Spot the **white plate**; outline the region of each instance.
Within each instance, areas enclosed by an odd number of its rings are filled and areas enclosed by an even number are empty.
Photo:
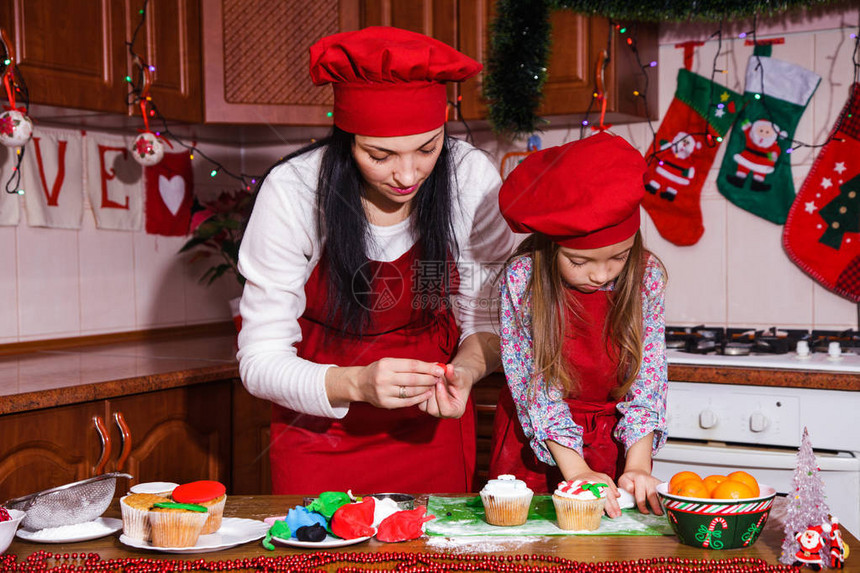
[[[182,554],[204,553],[218,551],[248,542],[263,538],[270,527],[267,524],[258,520],[239,518],[223,518],[221,528],[214,533],[200,536],[196,544],[191,547],[155,547],[149,542],[129,538],[125,535],[121,535],[119,539],[123,544],[132,547],[167,553]]]
[[[301,541],[292,538],[287,539],[276,537],[272,537],[273,540],[286,545],[294,547],[322,549],[342,547],[357,544],[363,542],[371,538],[373,536],[367,536],[350,539],[343,539],[327,535],[324,540],[317,542]]]
[[[103,518],[101,517],[85,524],[77,524],[77,526],[65,526],[34,531],[27,530],[19,528],[16,534],[17,538],[39,543],[67,543],[78,542],[101,538],[114,533],[122,529],[122,520],[114,518]],[[84,527],[89,524],[96,524],[102,527],[95,533],[91,532],[87,533],[81,531],[75,532],[75,527]]]

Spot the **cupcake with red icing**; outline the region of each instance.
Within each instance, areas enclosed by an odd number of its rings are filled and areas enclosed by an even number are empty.
[[[592,531],[599,528],[604,509],[608,487],[607,483],[594,483],[581,480],[565,481],[559,483],[552,497],[557,516],[559,527],[565,530],[585,530]]]
[[[226,487],[219,482],[210,480],[202,480],[180,485],[174,489],[171,496],[174,501],[180,503],[202,505],[208,510],[208,517],[200,535],[212,534],[221,527],[223,512],[226,501]]]

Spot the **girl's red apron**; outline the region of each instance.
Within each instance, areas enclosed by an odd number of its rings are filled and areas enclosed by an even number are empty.
[[[591,470],[606,473],[614,479],[622,472],[624,452],[623,446],[611,436],[620,416],[616,409],[617,401],[611,397],[611,392],[618,384],[616,371],[617,359],[608,351],[604,338],[603,330],[610,305],[610,293],[605,290],[587,294],[570,288],[569,294],[578,301],[582,309],[582,318],[578,320],[569,313],[566,317],[569,333],[565,340],[563,350],[565,358],[574,364],[580,387],[579,396],[565,399],[570,408],[574,421],[583,429],[583,455]],[[510,390],[506,385],[501,392],[495,416],[491,451],[490,478],[503,474],[513,474],[527,483],[537,493],[552,492],[563,478],[557,466],[551,466],[538,460],[527,440],[518,419]]]
[[[387,410],[359,402],[352,403],[346,416],[339,420],[301,414],[277,405],[273,406],[270,455],[274,494],[316,495],[324,491],[385,492],[470,492],[475,466],[476,447],[474,410],[471,399],[461,419],[439,419],[422,412],[416,407]],[[384,357],[411,358],[431,362],[450,362],[457,349],[459,330],[450,309],[433,304],[441,285],[436,270],[416,257],[416,246],[392,263],[370,261],[366,275],[372,278],[369,302],[370,323],[363,338],[341,335],[338,324],[328,324],[328,275],[324,255],[304,287],[308,306],[299,321],[303,339],[297,346],[298,356],[319,363],[343,366],[364,366]]]

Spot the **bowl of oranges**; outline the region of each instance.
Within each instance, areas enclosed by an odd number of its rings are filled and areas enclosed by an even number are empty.
[[[767,521],[776,493],[773,487],[760,483],[751,475],[740,470],[725,475],[710,475],[703,478],[691,471],[682,471],[674,475],[669,482],[662,483],[657,486],[657,491],[671,526],[681,542],[687,545],[710,549],[737,549],[751,546],[759,536]]]

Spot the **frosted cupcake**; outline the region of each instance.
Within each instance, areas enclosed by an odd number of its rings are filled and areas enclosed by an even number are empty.
[[[197,542],[208,516],[208,510],[202,505],[168,502],[155,504],[149,512],[152,536],[151,544],[155,547],[193,547]]]
[[[595,483],[576,480],[574,481],[564,481],[559,483],[552,497],[557,516],[559,527],[565,530],[593,531],[599,528],[604,509],[608,485],[604,483]]]
[[[512,475],[501,475],[496,479],[489,480],[480,493],[484,508],[487,523],[498,526],[511,526],[520,525],[526,522],[530,505],[534,492],[521,480]]]
[[[226,501],[226,487],[219,482],[210,480],[202,480],[181,485],[173,490],[171,496],[175,502],[186,504],[196,504],[204,506],[208,511],[208,518],[201,533],[203,535],[214,533],[221,527],[223,513]]]
[[[156,503],[167,502],[171,499],[162,496],[151,494],[140,493],[138,494],[130,494],[121,498],[120,501],[124,535],[132,539],[144,541],[151,541],[151,532],[149,518],[149,510]]]

